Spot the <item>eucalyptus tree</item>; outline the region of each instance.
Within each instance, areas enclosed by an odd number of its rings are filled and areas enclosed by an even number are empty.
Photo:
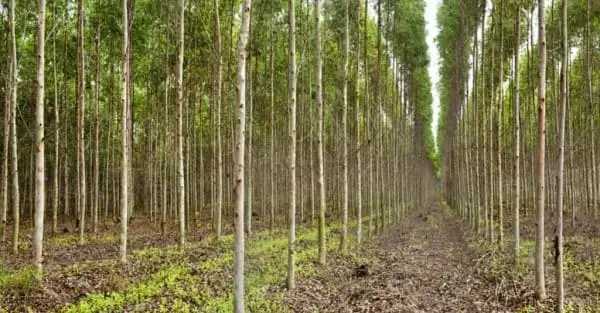
[[[15,0],[9,0],[9,8],[8,12],[9,18],[10,46],[10,76],[9,80],[10,106],[10,133],[9,137],[10,147],[10,163],[11,181],[12,185],[11,194],[13,217],[13,227],[12,250],[13,254],[18,254],[20,219],[20,192],[19,187],[18,152],[17,129],[16,117],[17,107],[18,73],[18,68],[17,49],[15,33]]]
[[[59,31],[55,31],[52,36],[52,62],[53,66],[54,102],[54,124],[55,128],[54,135],[54,153],[53,176],[52,211],[52,235],[57,235],[58,221],[59,191],[59,184],[60,169],[59,164],[60,156],[60,136],[59,127],[60,123],[58,89],[57,67],[56,54],[56,38]],[[56,17],[56,1],[54,1],[52,14],[53,16],[53,28],[56,27],[57,20]],[[4,137],[8,139],[8,136]]]
[[[215,125],[216,139],[216,157],[217,173],[216,182],[217,186],[216,197],[216,236],[220,238],[222,230],[222,212],[223,190],[223,165],[222,150],[221,127],[221,101],[222,79],[222,55],[221,36],[219,10],[219,0],[213,0],[214,20],[214,44],[216,63],[215,61],[214,80],[214,89],[213,104],[216,110],[215,115],[216,121]]]
[[[521,140],[519,95],[520,91],[520,78],[519,74],[520,70],[519,64],[520,60],[520,53],[519,49],[520,43],[520,16],[521,6],[517,3],[515,13],[515,26],[516,38],[513,55],[514,55],[514,67],[513,88],[514,134],[514,186],[514,250],[515,264],[517,264],[519,259],[520,243],[520,211],[521,203],[520,164],[520,160]]]
[[[244,0],[242,4],[242,17],[239,34],[239,39],[237,49],[237,76],[236,85],[238,94],[237,101],[236,145],[234,158],[235,168],[235,180],[234,184],[235,202],[235,250],[234,269],[235,273],[234,278],[234,312],[239,313],[245,312],[244,295],[244,206],[244,169],[245,137],[245,126],[246,118],[245,114],[246,88],[246,67],[247,49],[252,0]]]
[[[8,212],[8,161],[9,157],[8,156],[10,141],[10,127],[11,97],[12,97],[10,89],[11,74],[8,73],[7,82],[7,92],[3,123],[3,142],[2,165],[0,175],[2,180],[0,188],[0,203],[1,207],[0,218],[0,241],[4,242],[6,238],[7,212]],[[12,68],[11,61],[9,61],[9,73]]]
[[[289,229],[288,266],[288,271],[287,286],[290,291],[295,288],[295,248],[296,216],[296,124],[296,102],[297,98],[296,89],[297,82],[296,61],[296,53],[295,34],[296,30],[295,9],[295,0],[289,0],[288,5],[288,19],[289,41],[289,58],[288,79],[289,83],[288,92],[289,110],[290,114],[289,137],[289,151],[290,187]]]
[[[130,51],[129,44],[129,36],[128,27],[129,23],[128,4],[128,0],[122,0],[122,32],[123,36],[122,45],[122,56],[121,63],[122,67],[121,88],[122,121],[121,126],[122,157],[121,162],[121,181],[120,204],[121,213],[120,216],[121,227],[120,246],[120,259],[122,263],[127,261],[128,222],[129,202],[129,169],[130,165],[129,146],[128,114],[129,110],[128,106],[129,104],[128,98],[129,88],[129,55]]]
[[[341,242],[341,250],[343,251],[347,249],[348,217],[348,199],[349,195],[348,178],[348,134],[347,130],[348,118],[348,85],[349,75],[348,71],[349,57],[349,46],[350,42],[349,37],[349,4],[350,0],[345,0],[345,13],[344,42],[343,86],[342,90],[343,104],[342,122],[343,142],[343,203],[342,208],[343,212]]]
[[[182,248],[185,244],[185,223],[186,219],[185,208],[185,187],[184,164],[183,127],[183,74],[184,52],[184,26],[185,0],[180,0],[179,25],[178,48],[177,73],[177,93],[176,98],[177,132],[177,159],[178,195],[179,225],[179,244]]]
[[[99,195],[100,189],[99,185],[100,175],[100,115],[100,103],[100,69],[101,57],[100,48],[101,36],[100,32],[101,28],[100,16],[101,8],[101,0],[98,0],[97,9],[98,19],[96,23],[95,48],[96,53],[95,68],[95,77],[94,81],[95,87],[94,100],[95,106],[94,155],[93,172],[94,179],[92,204],[93,226],[94,235],[98,233],[98,227]],[[55,118],[58,122],[58,111],[56,97],[56,66],[54,66],[55,71],[55,75],[54,79],[55,83]],[[56,182],[55,194],[54,201],[56,202],[56,206],[58,205],[57,201],[58,187]],[[58,168],[58,152],[55,158],[55,168]],[[55,141],[59,142],[58,131],[55,131],[56,135]],[[57,183],[58,181],[58,175],[54,175]],[[58,146],[56,142],[55,146],[56,150]],[[55,58],[52,64],[56,63]]]
[[[592,202],[591,204],[593,209],[594,216],[598,217],[598,200],[600,191],[598,185],[600,185],[597,180],[596,166],[595,133],[595,120],[594,116],[595,112],[594,108],[593,85],[593,79],[592,75],[593,67],[591,59],[592,57],[592,25],[590,21],[590,13],[591,9],[590,0],[586,0],[586,30],[585,47],[586,73],[587,83],[586,83],[589,108],[589,113],[588,117],[590,130],[589,129],[590,139],[590,152],[591,170],[589,174],[591,174],[590,187]]]
[[[568,78],[567,69],[569,54],[568,47],[567,4],[567,0],[561,0],[562,49],[560,95],[560,102],[561,112],[560,117],[559,148],[558,191],[557,207],[558,215],[555,249],[556,274],[557,304],[556,312],[561,313],[564,311],[564,296],[563,249],[563,211],[564,189],[564,159],[565,135],[567,108],[567,92]]]
[[[315,26],[316,38],[316,46],[315,50],[316,56],[316,65],[317,103],[318,110],[317,113],[317,121],[318,169],[319,201],[319,224],[318,228],[319,244],[318,248],[319,258],[319,263],[325,264],[326,260],[326,254],[325,213],[326,209],[324,161],[324,144],[323,139],[324,125],[324,112],[322,70],[323,70],[322,57],[321,28],[320,22],[321,10],[321,0],[315,0],[315,18],[316,22]]]
[[[355,49],[356,53],[355,58],[356,62],[355,67],[355,76],[354,80],[355,84],[355,107],[356,149],[356,182],[357,226],[356,233],[357,241],[357,245],[361,245],[362,227],[362,178],[361,155],[361,135],[360,118],[361,114],[360,105],[360,47],[360,39],[361,29],[360,24],[361,8],[361,4],[360,0],[356,0],[356,40]]]
[[[77,108],[77,178],[76,190],[79,234],[79,244],[83,245],[84,241],[87,193],[86,190],[86,178],[85,141],[85,94],[85,81],[86,77],[85,66],[85,54],[84,45],[85,39],[84,35],[85,31],[85,9],[83,0],[78,0],[77,5],[77,86],[76,90]]]
[[[499,25],[500,40],[499,59],[499,81],[498,85],[499,91],[499,96],[497,116],[497,159],[498,207],[498,244],[501,250],[503,249],[504,233],[504,207],[503,200],[504,202],[503,181],[502,154],[502,144],[503,130],[502,126],[503,122],[504,92],[504,24],[504,1],[500,0],[499,8],[500,12]]]
[[[538,299],[542,300],[546,298],[544,270],[544,243],[545,237],[544,233],[545,211],[545,170],[546,120],[546,37],[545,12],[545,0],[538,0],[538,21],[543,21],[538,23],[538,101],[538,125],[537,132],[538,142],[537,165],[537,233],[535,249],[535,269],[536,295]]]
[[[45,88],[45,33],[46,11],[46,0],[38,0],[36,48],[37,71],[36,74],[36,119],[35,136],[36,154],[35,187],[35,229],[34,242],[35,264],[40,275],[42,271],[43,253],[44,217],[45,207],[45,173],[46,175],[45,166],[44,118],[45,102],[44,104]]]

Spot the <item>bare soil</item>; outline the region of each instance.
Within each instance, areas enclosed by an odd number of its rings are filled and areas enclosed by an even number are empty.
[[[330,261],[317,278],[301,280],[297,289],[288,295],[287,300],[294,312],[478,312],[514,312],[517,308],[534,303],[533,294],[525,292],[521,286],[514,286],[519,291],[516,297],[508,297],[498,283],[488,278],[485,272],[487,255],[477,249],[471,248],[462,223],[451,215],[440,201],[413,214],[399,225],[387,230],[375,240],[373,244],[364,249],[365,259],[371,262],[372,274],[366,277],[357,277],[355,270],[365,260],[356,260],[354,263],[339,257]]]

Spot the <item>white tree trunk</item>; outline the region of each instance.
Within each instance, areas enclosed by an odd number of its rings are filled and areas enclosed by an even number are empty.
[[[287,285],[289,290],[294,289],[295,285],[295,241],[296,219],[296,103],[297,99],[296,90],[296,79],[297,75],[296,68],[296,57],[295,34],[296,30],[295,19],[295,0],[289,0],[288,5],[288,19],[289,41],[289,61],[288,78],[289,82],[288,91],[289,110],[290,114],[289,137],[289,141],[290,157],[289,161],[290,177],[290,197],[289,220],[289,236],[288,259],[288,274]]]
[[[318,231],[319,239],[319,263],[325,264],[326,260],[326,250],[325,217],[326,206],[325,191],[324,168],[323,118],[324,112],[322,74],[322,52],[320,19],[321,9],[321,0],[315,0],[316,34],[316,61],[317,99],[318,112],[317,121],[318,168],[319,168],[318,179],[320,198],[319,208],[320,206]]]
[[[184,50],[184,22],[185,0],[180,0],[180,19],[178,45],[178,57],[177,80],[177,96],[176,100],[177,130],[177,154],[178,196],[179,224],[179,234],[180,232],[179,243],[180,247],[185,246],[185,201],[185,187],[183,141],[183,87],[183,72]]]
[[[16,112],[18,81],[18,63],[16,49],[15,24],[15,0],[10,0],[9,9],[9,25],[11,40],[11,78],[10,76],[11,83],[10,94],[11,92],[10,127],[10,148],[12,187],[12,199],[13,221],[13,233],[12,248],[13,254],[17,254],[18,252],[20,217],[20,199],[19,182],[18,159],[18,146],[16,120]]]
[[[85,125],[85,59],[84,40],[84,5],[83,0],[78,0],[77,25],[77,195],[77,209],[79,221],[79,244],[83,245],[84,241],[86,206],[86,172],[84,131]]]
[[[121,234],[120,259],[123,263],[127,261],[127,243],[128,221],[128,211],[129,199],[128,195],[129,189],[129,148],[128,115],[129,67],[128,65],[129,59],[128,55],[129,51],[129,33],[127,29],[129,24],[128,21],[128,0],[122,0],[123,28],[122,64],[121,91],[122,115],[122,146],[121,191],[120,203],[121,209]]]
[[[216,65],[215,81],[216,89],[214,97],[214,105],[216,109],[215,118],[216,116],[216,137],[217,145],[216,149],[217,157],[217,177],[216,208],[216,235],[218,239],[221,235],[222,229],[222,220],[223,182],[223,166],[222,151],[221,128],[221,108],[222,70],[222,54],[220,30],[219,7],[219,0],[214,0],[213,3],[214,8],[215,30],[215,51],[217,60]]]
[[[342,226],[341,251],[345,251],[347,249],[348,217],[348,199],[349,195],[348,184],[348,135],[347,131],[348,109],[348,84],[349,44],[349,4],[350,0],[345,0],[345,20],[344,43],[344,53],[343,76],[343,90],[342,94],[343,100],[342,126],[343,138],[343,199],[342,209],[343,213]]]
[[[4,112],[3,127],[3,139],[2,166],[0,175],[2,180],[0,184],[0,203],[1,207],[0,236],[0,242],[4,242],[6,239],[6,229],[8,205],[8,156],[10,141],[10,128],[11,96],[11,75],[12,65],[9,65],[9,72],[7,82],[6,103]]]
[[[43,253],[44,214],[45,208],[45,156],[44,133],[44,97],[45,93],[44,89],[45,85],[44,79],[45,63],[45,24],[46,4],[45,0],[38,0],[38,6],[37,29],[37,71],[36,122],[35,129],[36,137],[35,144],[36,142],[35,198],[35,229],[34,242],[35,264],[40,275],[42,271]]]
[[[563,210],[564,188],[564,155],[565,135],[567,108],[567,90],[568,76],[567,69],[569,53],[568,48],[567,15],[567,0],[562,0],[562,49],[560,99],[561,112],[560,121],[559,148],[559,161],[557,210],[558,214],[558,221],[557,226],[555,259],[556,265],[556,272],[557,303],[556,312],[561,313],[564,311],[564,296],[563,249]]]
[[[519,56],[520,34],[520,6],[517,6],[516,13],[516,23],[515,29],[517,30],[516,35],[514,59],[514,77],[513,81],[514,89],[513,93],[514,95],[514,112],[515,134],[514,183],[514,233],[515,238],[514,247],[515,264],[517,264],[519,258],[520,242],[520,192],[521,194],[520,185],[520,142],[521,138],[520,127],[520,116],[519,93],[519,64],[520,60]]]
[[[545,238],[544,231],[545,187],[545,149],[546,117],[546,44],[545,23],[543,22],[538,24],[538,51],[539,55],[538,74],[538,132],[537,179],[537,186],[538,190],[537,197],[538,214],[537,219],[537,234],[535,252],[535,267],[536,289],[536,296],[540,301],[546,298],[544,270],[544,242]],[[545,0],[538,0],[538,21],[545,21]]]
[[[94,133],[95,138],[94,161],[94,189],[92,202],[93,220],[93,233],[97,235],[98,229],[99,192],[99,178],[100,174],[99,151],[99,134],[100,130],[99,111],[100,78],[100,64],[101,60],[100,51],[100,19],[96,27],[96,35],[95,42],[96,54],[95,93],[94,97],[95,107],[95,129]],[[100,0],[98,3],[98,15],[101,12],[100,7]]]
[[[245,313],[244,296],[244,208],[244,167],[245,133],[245,109],[246,87],[246,49],[248,41],[249,28],[252,0],[244,0],[242,6],[242,19],[239,34],[239,40],[237,50],[237,83],[238,99],[237,108],[238,112],[237,116],[238,122],[236,129],[236,143],[234,155],[235,173],[234,191],[235,195],[235,251],[234,268],[235,272],[234,281],[234,312],[239,313]]]
[[[361,150],[360,114],[359,98],[360,99],[359,85],[360,55],[360,19],[361,5],[360,0],[356,0],[357,9],[356,22],[357,31],[356,36],[357,40],[356,47],[356,61],[355,92],[355,111],[356,117],[355,121],[356,125],[356,130],[357,170],[357,188],[356,192],[357,212],[357,228],[356,232],[357,238],[357,245],[360,245],[361,241],[362,223],[362,185]]]

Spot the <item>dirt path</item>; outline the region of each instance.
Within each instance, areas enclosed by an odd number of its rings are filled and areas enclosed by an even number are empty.
[[[288,297],[294,312],[505,312],[512,311],[496,300],[495,287],[476,271],[478,260],[474,254],[470,253],[459,222],[448,216],[442,204],[436,203],[431,206],[416,213],[397,226],[387,231],[378,238],[365,259],[345,262],[341,259],[330,260],[328,267],[318,279],[301,281],[298,289]],[[356,265],[362,262],[370,262],[374,270],[371,276],[359,278],[354,275]]]

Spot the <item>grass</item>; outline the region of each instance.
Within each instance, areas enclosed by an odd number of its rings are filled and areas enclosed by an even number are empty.
[[[140,312],[151,311],[160,312],[231,312],[233,308],[233,297],[231,289],[233,266],[233,235],[228,235],[215,242],[210,240],[202,245],[215,245],[219,253],[196,265],[190,260],[177,255],[186,253],[174,248],[161,249],[157,248],[144,249],[134,253],[133,258],[145,260],[172,256],[173,262],[140,282],[120,291],[89,295],[76,304],[63,308],[63,313],[122,312],[127,307],[129,311]],[[283,286],[287,276],[287,231],[278,230],[271,233],[265,230],[252,235],[246,243],[246,259],[245,292],[246,309],[250,312],[285,312],[289,310],[284,302],[285,290]],[[318,232],[316,228],[300,227],[297,233],[296,263],[297,277],[310,277],[317,274],[319,266],[314,262],[317,258]],[[339,242],[338,237],[340,224],[332,224],[327,228],[328,234],[327,249],[330,254],[337,249]],[[348,257],[357,262],[364,260],[352,253],[347,253]],[[356,245],[354,236],[350,236],[350,246]],[[348,228],[353,229],[356,224],[351,222]]]
[[[124,307],[134,306],[159,296],[166,291],[170,291],[179,294],[185,293],[185,286],[196,285],[197,281],[196,268],[191,266],[185,252],[175,247],[167,248],[150,248],[136,251],[132,254],[130,262],[153,262],[163,259],[168,260],[167,265],[162,267],[158,272],[137,283],[130,286],[121,291],[93,294],[87,296],[76,304],[68,306],[61,311],[65,313],[117,312],[122,311]],[[199,264],[198,268],[207,272],[226,265],[231,262],[231,258],[221,258],[215,257]],[[173,312],[173,306],[178,309],[175,312],[186,312],[185,305],[179,302],[175,302],[163,309]],[[201,303],[203,298],[207,299],[210,295],[194,290],[195,295],[192,302]],[[224,236],[217,247],[233,243],[233,236]],[[201,249],[207,247],[213,240],[207,240],[204,244],[188,245],[188,249],[197,248]]]
[[[9,272],[4,270],[0,267],[0,290],[17,290],[25,292],[38,287],[40,282],[37,275],[38,273],[37,268],[31,265],[28,265],[23,267],[16,271]]]
[[[73,233],[71,234],[62,235],[56,236],[50,236],[45,244],[52,247],[75,246],[80,244],[79,238],[79,234]],[[96,235],[90,234],[86,234],[84,237],[84,244],[105,243],[118,243],[120,240],[120,234],[112,235],[106,234],[96,238]]]
[[[566,282],[572,283],[566,296],[565,312],[600,313],[600,263],[581,259],[565,248],[563,268]],[[489,254],[488,263],[484,262],[486,277],[498,284],[506,284],[507,280],[515,282],[519,285],[530,284],[533,280],[535,240],[521,238],[519,256],[516,267],[512,251],[499,252],[497,245],[492,245],[483,240],[471,243],[470,248],[478,249]],[[546,261],[546,267],[553,268],[554,257],[553,244],[549,238],[545,242],[544,258]],[[578,237],[566,237],[564,246],[573,241],[585,242],[587,246],[598,246],[594,239]],[[539,312],[533,305],[525,305],[515,311],[520,313]],[[505,238],[504,247],[508,249],[507,243],[513,243],[511,236]],[[578,296],[593,300],[583,302]],[[547,289],[553,287],[547,281]],[[551,268],[548,275],[554,275]]]

